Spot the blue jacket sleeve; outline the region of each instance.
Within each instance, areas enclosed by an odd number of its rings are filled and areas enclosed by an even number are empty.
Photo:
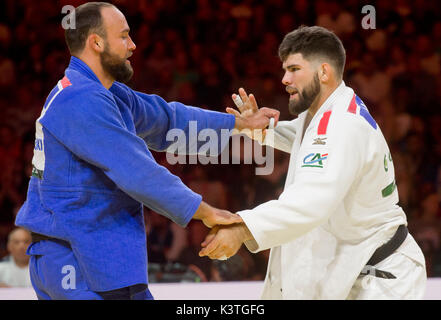
[[[50,133],[76,156],[99,168],[122,190],[136,200],[169,218],[184,227],[191,219],[201,202],[201,196],[195,193],[185,186],[180,179],[172,174],[165,168],[156,163],[145,143],[141,138],[127,129],[117,105],[110,95],[94,92],[94,94],[84,93],[64,97],[60,95],[58,103],[50,107],[40,122]]]
[[[231,132],[235,124],[235,117],[230,114],[207,110],[182,104],[178,102],[167,102],[162,98],[156,95],[150,95],[135,91],[125,86],[120,85],[120,89],[125,89],[129,97],[136,128],[138,136],[145,140],[151,150],[164,151],[175,141],[170,131],[178,132],[181,131],[182,142],[185,143],[185,149],[187,154],[195,154],[199,152],[200,148],[208,139],[206,134],[200,135],[201,131],[208,129],[215,134],[215,141],[217,153],[211,155],[219,155],[228,143]]]

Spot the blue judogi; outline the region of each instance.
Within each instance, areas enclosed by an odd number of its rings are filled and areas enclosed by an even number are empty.
[[[17,215],[16,224],[36,233],[45,235],[64,241],[63,251],[67,245],[72,252],[85,283],[90,291],[101,292],[137,285],[147,286],[147,255],[145,229],[142,208],[143,204],[184,227],[190,221],[201,201],[201,196],[193,192],[165,168],[157,164],[149,149],[163,151],[173,142],[165,140],[169,129],[181,129],[187,133],[189,128],[189,121],[197,121],[197,131],[207,128],[215,129],[219,135],[222,128],[230,130],[234,127],[235,119],[232,115],[187,106],[177,102],[168,103],[158,96],[137,92],[116,81],[109,90],[105,89],[90,68],[78,58],[72,57],[64,77],[50,93],[44,106],[42,114],[36,123],[36,139],[33,163],[34,169],[29,184],[27,199]],[[31,254],[31,267],[36,258],[54,250],[55,245],[48,249],[46,244],[51,241],[40,241],[30,246],[27,253]],[[49,273],[58,272],[62,277],[61,268],[54,260]],[[61,282],[59,288],[54,288],[55,283],[44,289],[48,295],[61,289]],[[52,275],[34,275],[34,278]]]

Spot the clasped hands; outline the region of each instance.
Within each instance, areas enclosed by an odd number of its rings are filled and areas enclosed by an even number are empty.
[[[252,239],[252,236],[241,217],[226,210],[223,210],[213,207],[202,201],[199,207],[193,217],[193,219],[200,220],[208,227],[212,228],[204,241],[201,245],[203,249],[199,253],[200,256],[207,256],[213,259],[223,259],[228,258],[235,254],[240,248],[244,241]]]
[[[254,239],[252,235],[240,216],[227,211],[214,208],[209,206],[203,202],[202,209],[207,206],[214,212],[210,219],[203,219],[199,214],[199,218],[209,227],[212,228],[202,244],[199,256],[207,256],[212,259],[218,259],[223,260],[235,255],[245,241]],[[232,108],[227,108],[226,111],[236,117],[235,129],[240,133],[245,133],[251,138],[263,141],[266,129],[270,123],[270,119],[274,118],[275,126],[279,118],[280,112],[276,110],[268,108],[258,108],[256,100],[252,94],[247,95],[244,89],[240,87],[239,95],[233,94],[232,98],[239,110],[239,111]],[[194,217],[198,220],[198,211]]]

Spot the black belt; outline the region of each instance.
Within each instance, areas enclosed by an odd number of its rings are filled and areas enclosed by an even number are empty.
[[[46,240],[50,240],[55,238],[44,235],[32,232],[31,231],[32,242],[36,242]]]
[[[408,228],[404,225],[400,225],[392,238],[387,242],[378,248],[376,250],[370,259],[367,263],[366,266],[360,274],[363,275],[373,275],[377,277],[389,279],[395,279],[395,276],[389,272],[380,270],[373,267],[388,257],[396,251],[401,245],[405,240],[408,234]]]

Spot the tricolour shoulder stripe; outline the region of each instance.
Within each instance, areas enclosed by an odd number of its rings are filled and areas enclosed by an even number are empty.
[[[43,117],[47,110],[50,106],[56,97],[60,94],[63,89],[71,85],[72,85],[67,77],[65,76],[62,80],[58,81],[57,86],[58,90],[53,96],[47,105],[44,107],[42,112],[40,116],[37,120],[38,121]]]
[[[60,82],[63,89],[67,87],[72,85],[68,78],[65,75],[64,77]]]
[[[356,103],[359,105],[360,109],[360,115],[375,129],[377,129],[377,124],[373,117],[370,114],[366,106],[362,100],[357,96],[356,97]]]
[[[327,131],[327,126],[328,128],[329,121],[332,111],[333,110],[329,110],[324,113],[319,123],[318,130],[318,135],[325,135]]]
[[[32,160],[33,168],[33,174],[35,173],[38,177],[38,178],[42,179],[44,175],[45,165],[45,157],[44,138],[44,134],[42,125],[40,121],[44,116],[47,111],[50,107],[57,96],[67,87],[72,85],[68,78],[65,76],[62,80],[58,81],[57,86],[56,85],[57,91],[53,95],[49,102],[45,106],[42,111],[40,117],[36,121],[36,145],[38,144],[39,148],[34,148],[34,155]]]
[[[347,111],[351,113],[356,114],[357,108],[356,99],[356,95],[354,94],[352,99],[350,103]]]
[[[354,93],[354,94],[348,107],[347,112],[355,114],[357,114],[357,107],[359,110],[359,115],[363,117],[369,124],[371,126],[375,129],[377,129],[377,125],[375,121],[371,115],[370,114],[366,106],[362,100]]]

